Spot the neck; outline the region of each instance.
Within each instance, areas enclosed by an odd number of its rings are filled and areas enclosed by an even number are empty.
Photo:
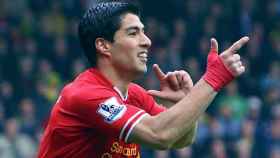
[[[122,72],[115,69],[111,66],[107,66],[101,65],[103,66],[97,66],[98,70],[113,84],[113,86],[117,87],[123,95],[124,96],[126,95],[129,83],[133,80],[131,79],[130,79],[128,74],[127,74],[122,71]]]

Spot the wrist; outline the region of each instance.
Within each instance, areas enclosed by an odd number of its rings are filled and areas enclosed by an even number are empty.
[[[208,57],[207,69],[204,75],[203,74],[203,79],[217,92],[234,79],[234,77],[232,73],[228,70],[221,59],[218,55],[218,54],[215,50],[211,50],[211,51]]]

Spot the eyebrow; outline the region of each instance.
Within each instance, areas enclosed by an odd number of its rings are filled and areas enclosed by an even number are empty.
[[[129,27],[125,29],[127,32],[131,30],[144,30],[144,27],[132,26],[130,27]]]

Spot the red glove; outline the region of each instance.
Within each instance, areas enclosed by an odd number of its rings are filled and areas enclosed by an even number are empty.
[[[206,72],[203,76],[203,78],[206,82],[212,86],[215,91],[218,91],[234,79],[234,77],[232,73],[228,70],[222,61],[218,54],[217,49],[213,48],[211,48],[209,55],[208,53],[207,63],[207,67]]]

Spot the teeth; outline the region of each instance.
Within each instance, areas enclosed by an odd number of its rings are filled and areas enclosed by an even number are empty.
[[[149,56],[146,54],[140,54],[139,57],[147,58]]]
[[[139,57],[147,58],[148,56],[148,54],[146,53],[142,53],[138,54],[138,58]]]

